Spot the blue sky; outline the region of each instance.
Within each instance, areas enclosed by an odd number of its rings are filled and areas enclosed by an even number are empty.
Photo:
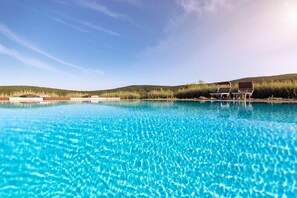
[[[174,85],[193,83],[203,80],[209,82],[228,80],[251,76],[272,75],[291,73],[297,73],[297,0],[291,0],[149,0],[45,0],[41,1],[31,0],[20,1],[16,0],[0,0],[0,85],[29,85],[71,89],[86,90],[105,89],[137,84]]]

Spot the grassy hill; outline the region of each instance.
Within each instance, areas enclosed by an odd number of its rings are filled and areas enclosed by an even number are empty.
[[[297,80],[297,73],[293,74],[287,74],[271,76],[266,76],[254,77],[250,77],[234,80],[230,81],[235,83],[237,83],[235,82],[246,81],[260,82],[267,81],[276,81],[293,80]]]
[[[210,84],[192,84],[175,86],[141,85],[135,85],[129,86],[106,90],[84,91],[57,89],[43,87],[31,86],[0,86],[0,97],[17,96],[27,93],[34,93],[40,95],[49,95],[53,97],[77,97],[88,94],[93,95],[98,95],[104,97],[119,97],[128,99],[151,98],[189,98],[208,97],[210,92],[214,92],[217,88],[214,82]],[[253,97],[263,98],[272,97],[297,98],[297,74],[285,74],[283,75],[271,76],[249,77],[230,81],[235,92],[237,83],[241,81],[253,81],[255,85],[255,91]]]
[[[60,96],[67,96],[68,94],[81,93],[82,93],[81,91],[67,90],[50,88],[34,86],[0,86],[0,96],[4,97],[5,96],[18,96],[27,93],[34,93],[43,95]]]

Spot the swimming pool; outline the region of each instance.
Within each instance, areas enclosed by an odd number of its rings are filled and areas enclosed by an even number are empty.
[[[89,197],[102,196],[145,196],[149,197],[164,196],[191,196],[202,197],[217,196],[236,197],[285,195],[289,197],[297,196],[297,104],[238,103],[200,102],[163,102],[141,101],[123,101],[121,102],[24,104],[0,103],[0,197],[11,196],[21,197],[42,196],[85,196]]]

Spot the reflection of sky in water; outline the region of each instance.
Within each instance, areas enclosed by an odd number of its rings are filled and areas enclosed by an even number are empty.
[[[0,196],[14,195],[19,196],[52,196],[69,193],[74,196],[118,195],[151,196],[209,196],[222,195],[228,197],[235,197],[281,195],[294,196],[297,192],[296,180],[297,158],[297,104],[236,103],[164,102],[123,101],[119,102],[75,103],[23,104],[0,103]]]

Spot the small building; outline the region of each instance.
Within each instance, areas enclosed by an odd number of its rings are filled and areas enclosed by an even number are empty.
[[[82,98],[98,98],[98,96],[96,95],[86,95],[82,96]]]
[[[34,94],[22,94],[24,95],[20,95],[19,97],[10,97],[9,100],[11,102],[42,102],[43,100],[43,98],[38,95]]]
[[[91,95],[85,95],[83,96],[81,97],[83,98],[91,98]]]
[[[20,95],[19,97],[24,98],[40,98],[40,96],[35,94],[22,94],[24,95]]]

